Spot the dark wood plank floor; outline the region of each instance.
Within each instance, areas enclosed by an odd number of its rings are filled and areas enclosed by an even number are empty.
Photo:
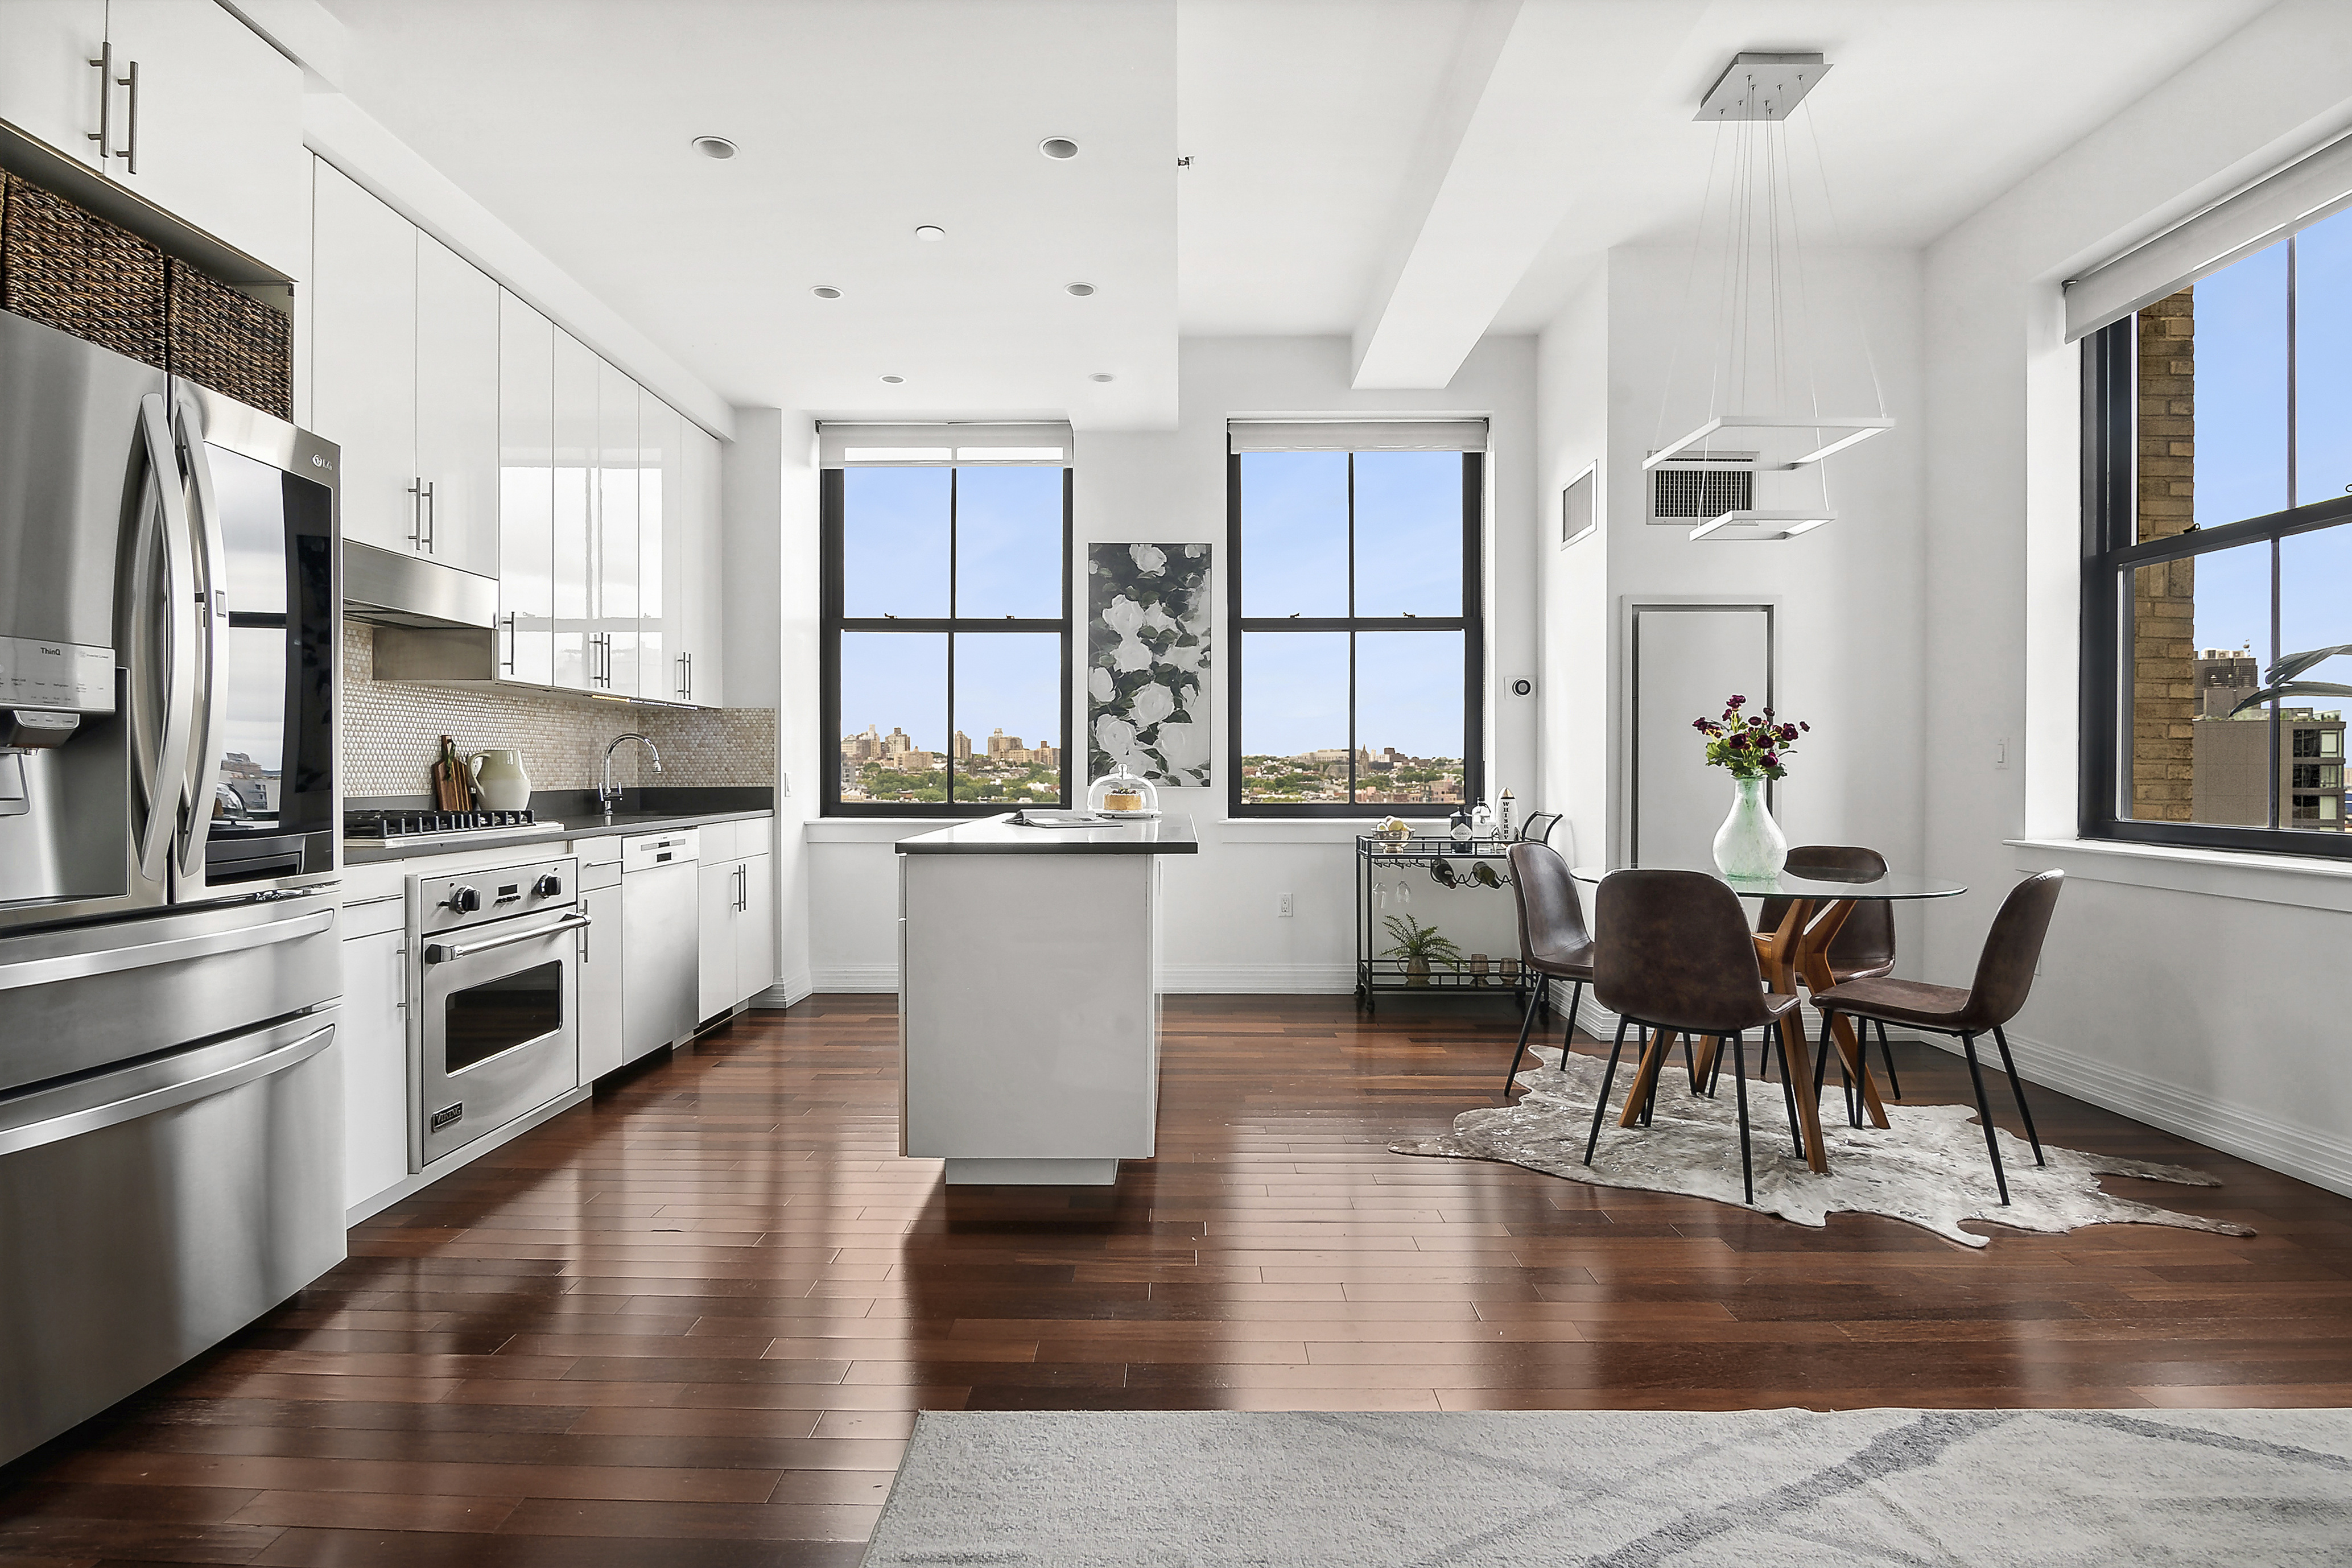
[[[2044,1092],[2036,1110],[2046,1138],[2204,1167],[2225,1179],[2218,1192],[2158,1188],[2155,1202],[2246,1221],[2256,1239],[2120,1226],[2055,1237],[2004,1234],[1975,1252],[1884,1218],[1841,1216],[1818,1231],[1696,1200],[1590,1188],[1510,1167],[1391,1156],[1384,1145],[1492,1100],[1511,1033],[1500,1007],[1388,1004],[1368,1021],[1344,998],[1182,998],[1170,1003],[1160,1159],[1127,1166],[1116,1189],[942,1193],[935,1163],[898,1160],[891,1000],[852,995],[741,1021],[361,1226],[346,1265],[212,1355],[0,1474],[0,1562],[408,1564],[854,1564],[918,1408],[1465,1408],[2352,1404],[2352,1203]],[[1912,1100],[1966,1099],[1951,1058],[1916,1048],[1900,1058]]]

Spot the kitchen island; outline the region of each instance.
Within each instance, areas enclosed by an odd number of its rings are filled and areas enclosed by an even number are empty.
[[[1111,1184],[1121,1158],[1149,1158],[1156,1152],[1161,857],[1198,852],[1189,816],[1175,815],[1097,829],[1017,827],[1005,816],[959,825],[898,841],[902,1155],[944,1159],[949,1184]]]

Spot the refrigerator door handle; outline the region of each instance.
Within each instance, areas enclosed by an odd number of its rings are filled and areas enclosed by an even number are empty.
[[[187,773],[195,691],[196,637],[194,544],[164,400],[161,394],[148,394],[142,399],[141,427],[148,461],[148,481],[155,490],[155,506],[145,516],[161,535],[163,561],[163,685],[161,736],[151,758],[142,748],[133,748],[152,772],[144,781],[148,814],[138,846],[141,875],[151,883],[162,880],[178,817],[182,781]]]
[[[337,1024],[331,1020],[287,1044],[189,1078],[137,1089],[120,1098],[40,1115],[40,1095],[27,1097],[24,1119],[0,1121],[0,1155],[7,1155],[82,1135],[205,1099],[288,1068],[323,1051],[332,1041]]]
[[[174,425],[195,500],[190,530],[198,555],[199,574],[194,599],[203,652],[197,709],[203,721],[199,739],[192,748],[188,778],[187,812],[179,851],[179,870],[183,879],[200,887],[205,882],[206,846],[219,774],[227,693],[220,648],[227,626],[226,560],[220,514],[205,447],[201,407],[183,391]]]

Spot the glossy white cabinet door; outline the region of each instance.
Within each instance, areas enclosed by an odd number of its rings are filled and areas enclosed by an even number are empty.
[[[723,660],[721,607],[723,574],[719,501],[719,442],[692,423],[682,421],[681,501],[673,515],[679,539],[672,556],[677,562],[672,590],[677,608],[674,622],[679,650],[687,660],[688,701],[703,708],[723,706]]]
[[[497,670],[500,679],[546,687],[552,681],[552,532],[554,493],[554,330],[548,319],[511,295],[499,292],[499,575],[500,609]]]
[[[193,226],[294,277],[304,276],[306,153],[301,125],[302,70],[219,5],[178,0],[109,0],[106,23],[119,79],[137,69],[137,87],[117,86],[113,105],[115,151],[136,154],[106,160],[110,175]]]
[[[89,62],[100,58],[106,23],[105,0],[0,0],[0,117],[81,163],[95,167],[101,162],[95,136],[100,127],[100,71]]]
[[[638,552],[638,386],[617,368],[599,361],[599,434],[592,560],[592,618],[604,643],[600,669],[592,676],[592,689],[609,695],[634,696],[638,693],[637,623],[640,613]]]
[[[415,493],[416,431],[416,231],[410,224],[327,163],[316,160],[312,291],[311,423],[317,433],[341,445],[342,534],[387,550],[421,553],[420,511]]]
[[[740,1001],[767,989],[774,982],[776,934],[774,893],[772,881],[772,858],[763,854],[742,860],[742,907],[737,914],[734,991],[733,1001]],[[767,823],[741,825],[766,830]]]
[[[638,524],[638,695],[666,701],[686,701],[686,685],[677,637],[677,604],[673,551],[680,528],[681,417],[666,403],[640,386],[638,393],[637,521]]]
[[[705,861],[699,866],[698,1020],[708,1019],[730,1008],[735,999],[738,861],[715,862]]]
[[[587,1084],[621,1066],[624,1059],[623,980],[624,932],[622,889],[616,879],[612,885],[584,892],[583,906],[592,923],[582,934],[583,961],[580,966],[578,1035],[581,1083]]]
[[[573,337],[559,330],[554,332],[552,571],[551,575],[552,681],[559,688],[581,691],[596,689],[595,679],[602,673],[598,647],[590,641],[594,635],[592,563],[596,471],[599,447],[599,359]]]
[[[403,930],[343,941],[344,1000],[335,1042],[343,1060],[345,1175],[342,1200],[348,1209],[403,1181],[409,1174],[406,958]]]
[[[416,468],[425,487],[425,551],[436,562],[484,576],[495,576],[499,569],[497,502],[499,483],[499,290],[496,283],[438,241],[420,233],[416,238]]]

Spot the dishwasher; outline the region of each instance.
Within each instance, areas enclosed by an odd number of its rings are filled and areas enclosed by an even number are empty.
[[[624,1060],[631,1060],[691,1036],[698,1021],[699,958],[698,833],[693,828],[628,837],[623,843],[621,896],[623,920],[622,995]]]

